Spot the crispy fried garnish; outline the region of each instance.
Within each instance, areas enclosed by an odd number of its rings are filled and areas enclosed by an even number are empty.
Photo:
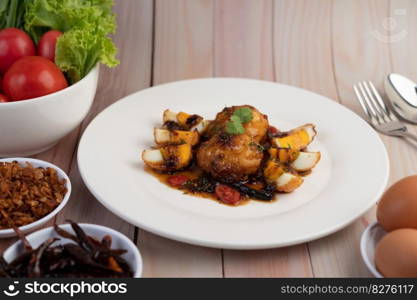
[[[34,168],[28,161],[24,167],[17,162],[0,162],[0,229],[10,228],[14,226],[19,227],[33,222],[45,216],[57,207],[61,202],[67,192],[66,184],[65,180],[59,179],[56,170],[51,168]]]

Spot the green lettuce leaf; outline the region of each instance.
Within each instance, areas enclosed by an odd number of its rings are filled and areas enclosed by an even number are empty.
[[[72,83],[82,79],[95,66],[98,61],[110,67],[114,67],[119,63],[115,56],[117,50],[110,38],[96,35],[95,30],[87,29],[75,29],[67,32],[58,39],[56,49],[55,61],[62,71],[66,72],[68,77]]]
[[[119,63],[115,56],[116,56],[117,49],[108,35],[115,32],[116,28],[115,16],[112,11],[113,0],[29,0],[27,4],[25,16],[25,29],[37,43],[44,32],[53,29],[58,30],[64,33],[57,41],[55,57],[55,62],[60,69],[66,73],[71,83],[74,83],[82,78],[99,62],[111,67],[115,66]]]

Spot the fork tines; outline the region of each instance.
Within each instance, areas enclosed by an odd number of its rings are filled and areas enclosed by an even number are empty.
[[[355,92],[359,102],[361,104],[362,108],[368,116],[373,122],[382,123],[392,121],[396,121],[396,117],[389,111],[377,90],[374,85],[371,81],[362,81],[353,86]]]

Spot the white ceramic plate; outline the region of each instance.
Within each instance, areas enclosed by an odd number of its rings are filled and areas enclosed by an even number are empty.
[[[387,153],[379,137],[363,120],[346,108],[324,97],[295,87],[254,80],[224,78],[191,80],[162,85],[133,94],[109,107],[92,121],[81,139],[78,152],[79,169],[86,185],[99,201],[110,210],[127,221],[144,229],[171,239],[204,246],[235,249],[260,249],[298,244],[324,236],[342,228],[357,218],[372,206],[382,194],[387,182],[389,167]],[[312,151],[321,151],[322,158],[319,164],[301,187],[291,194],[279,195],[279,200],[272,203],[252,201],[246,205],[235,207],[226,206],[211,200],[187,195],[163,185],[155,178],[144,171],[140,155],[142,150],[153,146],[153,127],[161,124],[162,113],[165,108],[199,114],[211,120],[225,106],[250,104],[269,116],[270,124],[285,130],[307,123],[317,124],[318,136],[309,147]]]

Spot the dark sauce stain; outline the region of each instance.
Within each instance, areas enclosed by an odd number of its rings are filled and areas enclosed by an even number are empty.
[[[270,203],[277,201],[274,191],[271,192],[272,187],[271,186],[267,187],[264,182],[255,178],[253,180],[245,182],[231,184],[227,184],[239,191],[242,195],[242,200],[236,205],[226,204],[218,199],[215,194],[215,188],[217,184],[225,184],[215,180],[207,175],[197,166],[193,165],[189,169],[172,173],[160,173],[146,166],[144,168],[146,172],[157,178],[160,182],[173,189],[179,190],[186,194],[214,200],[219,203],[230,206],[238,206],[247,204],[251,200]],[[188,177],[189,181],[181,187],[173,187],[168,182],[168,178],[173,175],[183,175]],[[257,199],[250,197],[250,195],[259,197],[260,193],[270,192],[271,194],[271,199],[266,199],[266,196],[260,196],[265,199]]]

